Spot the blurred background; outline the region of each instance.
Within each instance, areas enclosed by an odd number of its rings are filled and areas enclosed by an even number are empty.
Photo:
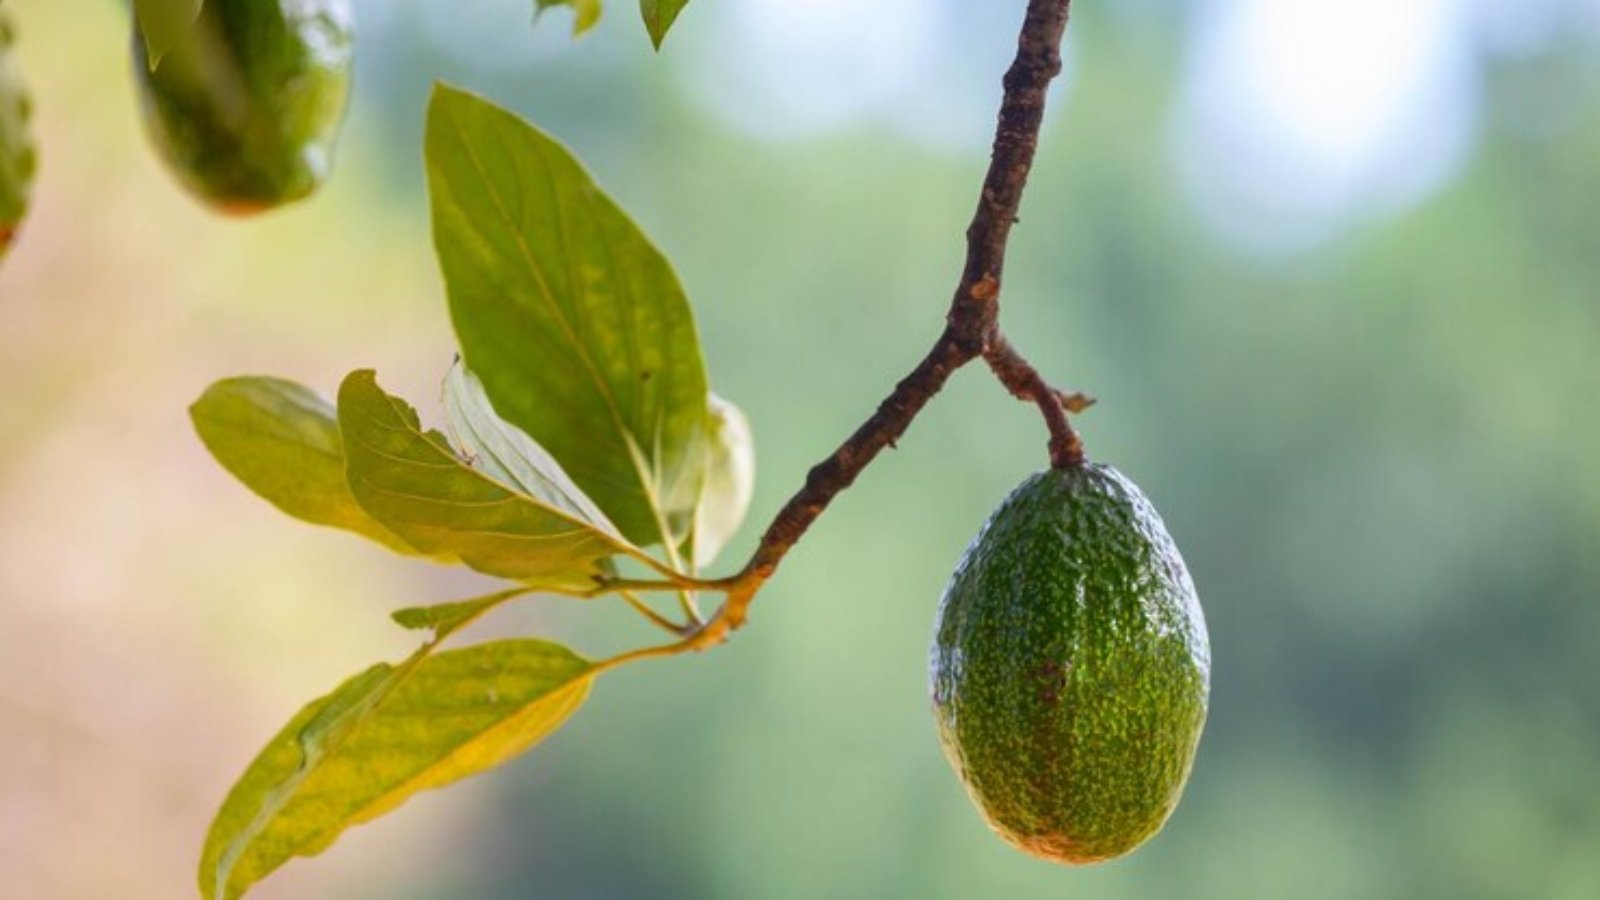
[[[1133,476],[1156,501],[1185,552],[1209,615],[1215,661],[1211,721],[1186,798],[1163,834],[1127,860],[1075,871],[1030,860],[988,835],[939,753],[925,691],[926,646],[943,581],[983,518],[1045,456],[1041,423],[976,367],[961,373],[900,444],[826,513],[725,648],[612,674],[564,731],[521,761],[352,831],[323,859],[292,862],[258,889],[259,898],[1149,898],[1597,898],[1600,889],[1600,4],[1593,0],[1083,0],[1011,258],[1004,301],[1007,331],[1053,380],[1102,399],[1081,421],[1091,454]],[[415,646],[386,611],[481,592],[484,582],[291,521],[226,478],[193,437],[184,408],[212,379],[236,373],[278,373],[331,393],[345,370],[368,365],[437,420],[437,386],[454,350],[427,235],[419,134],[429,82],[450,79],[521,111],[571,145],[673,258],[694,300],[716,388],[750,413],[761,475],[751,523],[717,569],[732,570],[780,503],[918,358],[940,329],[1022,5],[941,0],[696,0],[656,56],[629,2],[613,0],[597,32],[572,42],[564,9],[531,24],[527,0],[361,0],[358,90],[333,180],[312,202],[253,221],[217,220],[181,194],[147,148],[134,105],[123,3],[18,0],[22,60],[36,96],[43,165],[33,212],[0,282],[0,883],[16,898],[190,897],[208,818],[249,758],[294,710],[350,673]],[[592,654],[648,638],[624,611],[544,599],[500,613],[477,633],[551,633]]]

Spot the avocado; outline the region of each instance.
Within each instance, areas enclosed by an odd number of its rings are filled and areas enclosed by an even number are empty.
[[[146,127],[157,149],[177,178],[203,201],[226,213],[247,214],[266,210],[309,196],[327,176],[348,93],[352,60],[352,17],[347,0],[206,0],[196,21],[153,67],[147,61],[142,31],[134,24],[134,67]]]
[[[1206,627],[1191,578],[1158,513],[1134,484],[1110,466],[1083,463],[1033,474],[1002,503],[966,551],[941,600],[930,659],[930,689],[943,749],[984,818],[1001,837],[1029,854],[1060,863],[1091,864],[1125,855],[1155,834],[1175,808],[1190,770],[1207,711],[1210,659]]]
[[[4,256],[15,233],[26,213],[36,168],[36,155],[30,131],[31,100],[21,79],[19,68],[14,58],[15,32],[7,11],[0,7],[0,257]]]

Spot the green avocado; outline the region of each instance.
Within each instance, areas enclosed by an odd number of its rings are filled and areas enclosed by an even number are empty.
[[[352,60],[352,18],[347,0],[206,0],[197,19],[153,68],[148,64],[142,31],[134,24],[134,65],[145,121],[157,150],[182,183],[203,200],[225,213],[245,214],[263,211],[309,196],[327,176],[348,93]]]
[[[36,168],[36,155],[30,131],[31,102],[14,59],[15,32],[8,14],[0,7],[0,257],[4,256],[15,233],[26,213]]]
[[[1191,578],[1157,511],[1133,483],[1107,465],[1081,464],[1032,475],[1005,500],[967,550],[941,601],[930,662],[930,687],[943,749],[987,822],[1004,839],[1031,855],[1062,863],[1094,863],[1125,855],[1158,832],[1179,801],[1206,717],[1210,661],[1206,627]]]

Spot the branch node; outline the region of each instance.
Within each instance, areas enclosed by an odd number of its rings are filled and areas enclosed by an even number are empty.
[[[1098,399],[1081,392],[1067,392],[1056,389],[1057,398],[1068,413],[1075,414],[1082,413],[1098,403]]]
[[[1020,220],[1019,209],[1038,143],[1049,83],[1061,68],[1060,48],[1072,0],[1028,0],[1015,58],[1003,80],[1004,94],[998,116],[990,163],[967,235],[967,252],[962,277],[947,313],[945,330],[917,367],[899,383],[874,413],[822,463],[810,471],[801,490],[789,499],[769,525],[756,551],[736,578],[724,606],[710,626],[731,630],[742,624],[753,596],[838,493],[847,488],[884,448],[891,448],[955,370],[982,355],[1010,393],[1037,404],[1049,427],[1051,464],[1060,467],[1080,465],[1084,459],[1082,444],[1066,419],[1068,411],[1079,412],[1094,401],[1080,394],[1065,394],[1051,387],[1006,341],[998,326],[1000,283],[1010,230]],[[702,633],[707,643],[717,635]]]

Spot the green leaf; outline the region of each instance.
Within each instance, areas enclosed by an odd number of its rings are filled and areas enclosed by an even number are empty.
[[[333,407],[309,389],[290,381],[267,377],[234,377],[214,383],[190,408],[191,419],[202,441],[219,463],[251,490],[289,515],[311,523],[345,529],[366,536],[402,553],[417,553],[415,549],[366,513],[349,490],[342,439]]]
[[[415,794],[488,770],[523,752],[558,728],[585,700],[592,684],[592,664],[560,645],[536,640],[508,640],[427,656],[428,646],[399,666],[377,665],[303,708],[252,762],[220,808],[205,842],[199,874],[202,895],[210,900],[232,900],[294,856],[312,856],[329,847],[345,828],[382,816]]]
[[[456,448],[467,456],[472,465],[498,481],[557,507],[613,535],[619,534],[615,526],[587,495],[583,493],[553,458],[524,432],[500,418],[476,376],[458,360],[445,378],[444,403],[450,436]]]
[[[682,10],[687,4],[689,0],[640,0],[641,13],[655,47],[659,50],[669,30]]]
[[[667,261],[564,148],[519,118],[473,95],[439,85],[430,104],[426,142],[434,238],[465,363],[480,379],[496,411],[548,450],[583,491],[601,507],[627,538],[641,545],[676,540],[687,530],[693,505],[671,508],[662,498],[696,495],[705,460],[706,376],[689,304]]]
[[[593,587],[596,579],[607,573],[606,560],[619,553],[644,558],[642,551],[560,507],[518,491],[476,469],[455,454],[441,433],[422,430],[414,408],[380,389],[371,370],[359,370],[348,375],[340,389],[337,415],[346,440],[347,474],[351,492],[369,514],[416,547],[430,553],[453,556],[478,572],[532,582],[553,589],[579,590]]]
[[[602,10],[600,0],[535,0],[536,10],[540,13],[549,8],[564,5],[572,8],[574,16],[573,32],[575,36],[584,33],[598,23]]]
[[[740,408],[712,393],[709,399],[712,428],[711,448],[701,495],[696,511],[689,555],[697,568],[710,564],[743,522],[753,496],[755,468],[753,439],[749,421]]]
[[[530,591],[526,588],[515,588],[472,599],[428,606],[409,607],[398,610],[391,614],[392,620],[402,627],[411,630],[432,630],[434,634],[433,641],[437,643],[474,621],[487,612],[509,601],[525,595]]]
[[[155,71],[164,55],[178,44],[197,20],[204,4],[204,0],[135,0],[135,11],[147,56],[147,63],[150,71]]]

